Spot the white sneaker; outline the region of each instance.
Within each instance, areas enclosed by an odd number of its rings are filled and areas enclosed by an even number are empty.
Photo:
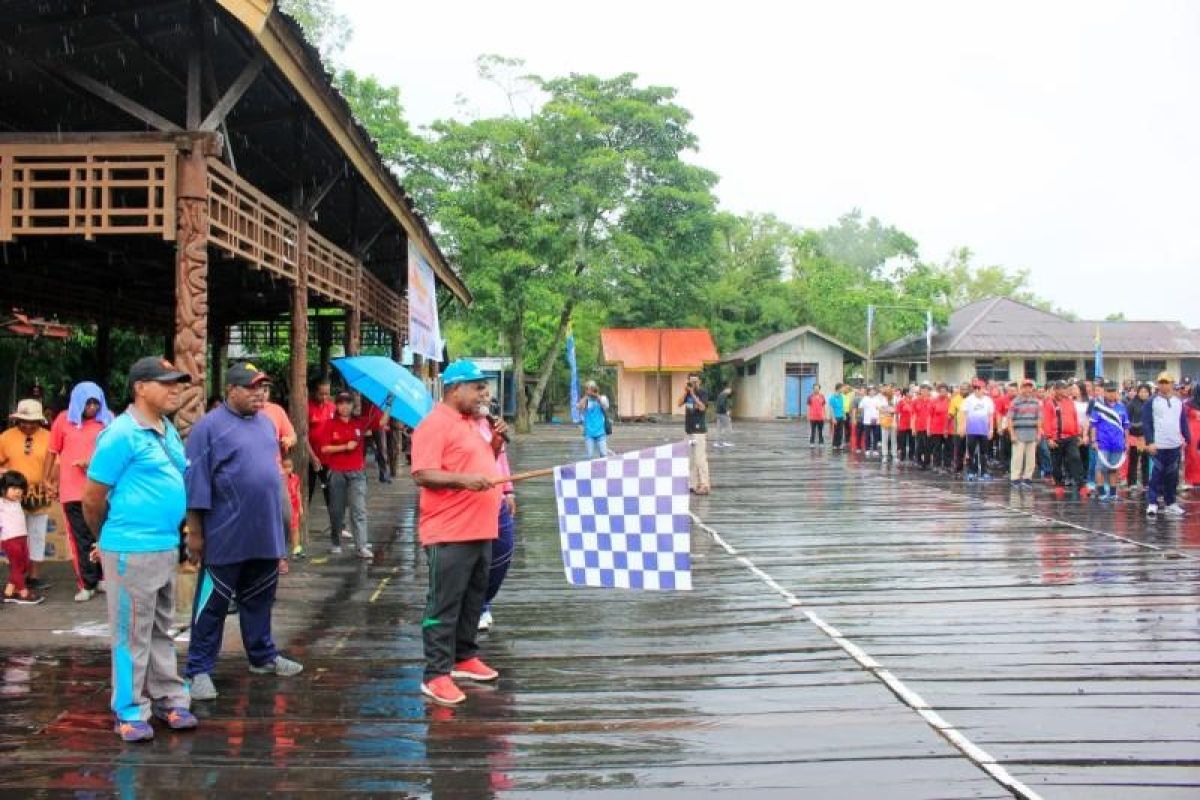
[[[1146,513],[1147,517],[1156,517],[1158,513],[1158,506],[1155,504],[1151,504],[1147,506]]]
[[[93,589],[81,588],[74,596],[74,602],[86,602],[91,600],[95,593]]]
[[[481,615],[478,625],[478,630],[483,631],[489,631],[494,621],[490,611],[484,611]]]
[[[330,552],[331,555],[342,555],[343,551],[342,547],[340,545],[331,547]]]
[[[357,549],[357,556],[362,559],[372,559],[376,556],[368,545]]]
[[[1173,503],[1162,510],[1164,514],[1172,516],[1182,516],[1186,514],[1186,511],[1177,503]]]
[[[99,593],[106,593],[106,584],[104,580],[100,580],[96,585],[95,590]]]
[[[348,540],[353,538],[353,535],[349,529],[343,529],[341,533],[341,537]]]

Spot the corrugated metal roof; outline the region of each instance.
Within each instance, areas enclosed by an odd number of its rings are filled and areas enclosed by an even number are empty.
[[[811,326],[806,325],[769,336],[753,344],[738,350],[722,358],[722,363],[736,363],[752,360],[802,335],[810,333],[823,339],[851,354],[861,359],[865,359],[865,354],[858,350],[834,338]]]
[[[712,336],[707,329],[660,329],[652,328],[620,329],[606,328],[601,330],[602,357],[605,363],[622,365],[627,369],[659,369],[671,371],[700,370],[705,364],[717,362],[719,358]]]
[[[1105,355],[1147,356],[1152,355],[1200,355],[1200,336],[1179,322],[1165,321],[1103,321],[1071,320],[1008,298],[993,297],[970,304],[953,312],[947,325],[934,333],[931,347],[933,356],[1051,354],[1087,356],[1094,352],[1096,334],[1098,329]],[[876,361],[925,359],[924,334],[917,334],[888,344],[873,355]]]

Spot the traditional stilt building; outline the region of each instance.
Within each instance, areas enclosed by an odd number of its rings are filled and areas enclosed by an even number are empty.
[[[185,432],[203,412],[206,392],[220,390],[223,353],[233,326],[287,325],[291,350],[289,403],[298,432],[304,433],[310,321],[316,323],[317,348],[327,360],[335,325],[342,328],[346,352],[357,353],[365,328],[389,342],[397,356],[407,337],[406,282],[410,257],[432,266],[440,296],[470,302],[468,289],[437,246],[429,228],[354,117],[296,23],[264,0],[8,0],[0,33],[0,298],[0,311],[13,309],[97,326],[97,371],[103,375],[111,361],[109,335],[114,326],[163,334],[165,354],[197,378],[176,421]]]

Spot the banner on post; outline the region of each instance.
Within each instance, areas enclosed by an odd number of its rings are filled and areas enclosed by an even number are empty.
[[[580,397],[580,387],[578,373],[575,341],[573,331],[568,333],[566,344],[566,359],[569,369],[570,378],[569,395],[571,420],[575,424],[579,424],[582,420],[582,414],[577,407]]]
[[[436,278],[433,270],[414,244],[410,242],[408,252],[408,283],[409,345],[412,352],[439,363],[443,357],[443,343],[440,333],[436,289]]]

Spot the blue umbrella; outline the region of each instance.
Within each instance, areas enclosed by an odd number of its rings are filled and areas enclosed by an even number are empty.
[[[433,409],[434,401],[425,385],[409,371],[389,358],[381,356],[357,356],[334,359],[332,363],[336,366],[350,387],[358,391],[369,400],[412,429]]]

